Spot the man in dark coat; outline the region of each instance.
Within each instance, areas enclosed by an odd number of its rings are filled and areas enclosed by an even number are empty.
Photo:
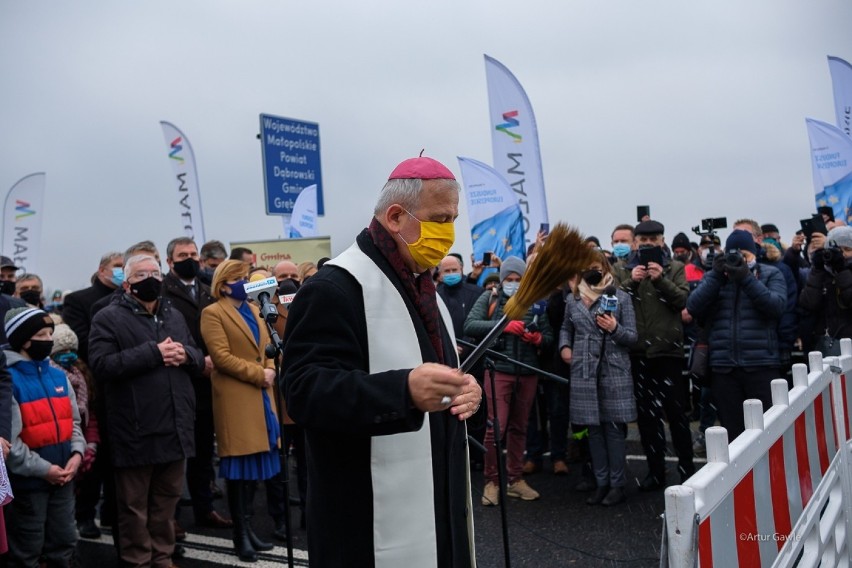
[[[214,302],[209,287],[198,279],[200,267],[197,245],[190,237],[178,237],[168,243],[166,253],[169,272],[163,277],[162,294],[183,317],[196,345],[200,348],[205,356],[205,367],[201,373],[193,375],[192,380],[196,403],[195,426],[195,456],[187,460],[187,486],[191,496],[196,525],[217,528],[227,528],[234,525],[231,521],[222,517],[212,506],[213,498],[211,487],[216,477],[212,463],[214,452],[214,430],[210,374],[213,366],[200,333],[200,316],[203,309]]]
[[[162,280],[158,262],[151,256],[138,255],[128,259],[125,268],[124,294],[114,296],[112,303],[96,314],[92,321],[90,340],[90,361],[94,371],[104,381],[108,431],[112,442],[112,459],[115,477],[120,556],[125,566],[168,566],[174,549],[175,537],[172,519],[183,485],[185,459],[194,455],[194,394],[190,378],[204,368],[204,355],[195,345],[183,318],[168,301],[159,298]]]
[[[352,247],[328,263],[299,290],[289,312],[284,360],[288,413],[305,428],[308,466],[307,525],[311,567],[363,566],[386,567],[467,567],[475,565],[467,458],[465,420],[477,410],[483,393],[473,377],[457,370],[458,361],[448,312],[437,296],[429,271],[445,257],[454,239],[453,223],[458,213],[458,185],[448,168],[430,158],[415,158],[399,164],[382,190],[371,226],[360,234]]]
[[[631,296],[636,317],[639,340],[631,349],[631,368],[634,378],[640,436],[649,470],[638,488],[643,491],[659,490],[665,486],[666,473],[665,462],[666,442],[664,432],[664,416],[668,422],[674,449],[677,455],[680,480],[684,481],[694,473],[692,440],[687,413],[688,405],[688,383],[683,377],[683,340],[682,311],[685,306],[689,290],[683,263],[672,259],[664,244],[664,226],[656,220],[646,220],[634,227],[634,250],[624,262],[616,263],[614,271],[622,289]]]
[[[716,256],[713,267],[688,299],[687,310],[702,322],[708,333],[709,357],[712,393],[721,424],[728,432],[728,441],[733,441],[744,429],[743,402],[748,399],[759,399],[763,404],[765,412],[772,404],[771,381],[779,376],[780,352],[777,327],[786,305],[787,287],[782,275],[776,267],[757,263],[757,246],[749,232],[744,230],[734,230],[726,241],[725,254]]]
[[[121,252],[108,252],[101,257],[99,267],[90,287],[68,294],[63,301],[63,310],[62,315],[64,322],[70,326],[77,336],[79,344],[78,351],[78,356],[88,363],[88,340],[92,314],[92,306],[100,299],[109,295],[122,285],[124,256]]]

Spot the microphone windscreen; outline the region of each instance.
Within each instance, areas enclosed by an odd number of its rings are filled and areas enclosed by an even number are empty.
[[[612,296],[616,295],[616,287],[612,285],[606,287],[604,291],[604,295],[608,296]]]
[[[265,276],[260,273],[261,272],[257,272],[251,276],[249,280],[249,282],[254,282],[262,280],[266,280],[268,277]]]
[[[298,291],[299,285],[292,279],[283,279],[279,284],[278,289],[278,296],[285,295],[294,294]]]

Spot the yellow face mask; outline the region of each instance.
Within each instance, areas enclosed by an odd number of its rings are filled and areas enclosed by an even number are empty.
[[[422,221],[406,210],[407,214],[420,223],[420,238],[412,243],[406,243],[411,256],[420,267],[429,268],[436,266],[446,257],[454,242],[454,222],[442,223],[427,221]],[[400,238],[405,242],[401,234]]]

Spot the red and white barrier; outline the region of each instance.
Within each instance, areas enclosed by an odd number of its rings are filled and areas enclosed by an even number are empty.
[[[708,463],[682,485],[668,488],[666,494],[664,565],[679,567],[700,565],[704,567],[759,566],[847,566],[852,564],[848,539],[852,517],[852,447],[850,443],[851,417],[847,411],[852,401],[852,381],[845,378],[852,369],[852,340],[841,341],[842,357],[824,360],[819,353],[810,353],[809,368],[800,363],[793,368],[793,387],[788,393],[786,380],[778,379],[772,382],[773,405],[764,415],[760,401],[745,401],[744,409],[746,431],[729,445],[725,428],[711,427],[705,433]]]

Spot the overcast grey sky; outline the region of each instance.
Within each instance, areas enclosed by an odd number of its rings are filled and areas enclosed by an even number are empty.
[[[826,55],[852,59],[852,2],[845,0],[665,1],[432,1],[290,2],[278,0],[121,2],[117,1],[50,2],[5,0],[0,5],[0,191],[4,194],[21,177],[40,170],[48,173],[41,269],[48,289],[83,287],[102,253],[149,237],[161,247],[180,233],[172,179],[159,120],[171,121],[185,132],[196,153],[207,237],[230,241],[278,238],[282,232],[280,218],[265,216],[257,114],[266,112],[320,123],[326,216],[319,221],[320,232],[331,236],[334,253],[343,250],[368,221],[379,189],[396,163],[424,149],[458,174],[457,155],[492,162],[483,53],[502,61],[522,83],[536,112],[551,223],[567,221],[607,243],[614,224],[635,221],[635,205],[645,203],[666,226],[668,240],[708,216],[751,217],[780,225],[786,241],[814,206],[805,116],[835,122]],[[455,249],[470,252],[470,233],[463,199]]]

